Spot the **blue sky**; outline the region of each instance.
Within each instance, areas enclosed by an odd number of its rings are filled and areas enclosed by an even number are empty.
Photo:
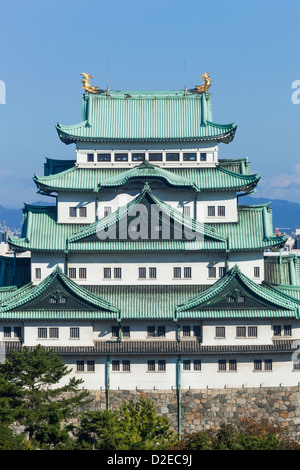
[[[104,88],[107,83],[107,60],[109,60],[109,84],[111,89],[132,90],[168,90],[184,88],[186,62],[188,88],[201,83],[200,74],[211,71],[213,102],[213,120],[220,123],[238,122],[238,129],[234,141],[228,145],[220,144],[220,156],[230,158],[249,157],[254,172],[259,171],[262,177],[256,196],[300,202],[300,106],[292,103],[292,82],[300,79],[299,54],[299,33],[300,0],[289,1],[265,0],[216,0],[209,2],[200,0],[104,1],[37,0],[6,2],[0,1],[0,80],[6,84],[6,104],[0,104],[0,205],[15,207],[41,199],[32,180],[34,173],[42,175],[45,158],[75,158],[74,145],[67,146],[60,141],[55,130],[56,123],[75,124],[81,120],[81,72],[88,72],[94,76],[93,84]]]

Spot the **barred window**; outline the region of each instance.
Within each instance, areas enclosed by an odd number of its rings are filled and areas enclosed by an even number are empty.
[[[149,278],[152,279],[156,279],[156,267],[153,267],[149,268]]]
[[[166,361],[164,360],[158,360],[158,371],[162,371],[161,372],[166,370]]]
[[[287,336],[291,336],[292,334],[292,329],[291,325],[284,325],[284,335]]]
[[[188,325],[183,325],[182,330],[184,338],[185,337],[190,337],[191,335],[191,327]]]
[[[38,338],[47,338],[47,328],[43,327],[39,327],[38,330]]]
[[[261,371],[262,369],[262,360],[260,359],[255,359],[254,362],[254,370],[256,370],[257,372],[257,370]]]
[[[79,327],[70,327],[70,338],[77,339],[80,337],[80,332]]]
[[[257,337],[257,326],[249,326],[248,329],[248,336],[251,337]]]
[[[50,327],[49,330],[49,338],[59,338],[59,329],[56,327]]]
[[[219,267],[219,277],[223,277],[225,274],[225,267]]]
[[[140,267],[139,270],[139,279],[146,279],[146,268],[142,267]]]
[[[255,278],[259,278],[260,276],[260,267],[254,267],[254,276]]]
[[[149,360],[147,361],[148,367],[148,371],[155,371],[155,360]]]
[[[70,279],[76,279],[76,268],[69,268],[69,275]]]
[[[157,329],[157,336],[160,337],[164,337],[165,335],[165,326],[163,325],[159,325]]]
[[[79,210],[79,217],[85,218],[86,216],[87,218],[87,208],[85,207],[80,207]]]
[[[147,329],[147,336],[150,337],[154,337],[155,335],[155,326],[151,325],[152,326],[148,326]]]
[[[218,338],[225,338],[225,327],[221,326],[222,327],[216,327],[215,332],[215,336]]]
[[[218,216],[221,217],[225,217],[225,206],[218,206]]]
[[[86,275],[87,271],[86,268],[79,268],[79,279],[86,279]]]
[[[194,370],[196,371],[200,371],[201,369],[201,360],[194,360]]]
[[[11,337],[11,327],[4,326],[6,327],[3,328],[4,336],[5,337]]]
[[[181,278],[181,268],[179,267],[174,267],[173,272],[173,277],[177,279]]]
[[[37,279],[41,279],[41,268],[35,268],[35,278]]]
[[[117,326],[112,326],[112,331],[111,336],[114,338],[119,338],[119,327]]]
[[[272,359],[267,359],[264,361],[265,365],[265,370],[269,370],[268,371],[272,370]]]
[[[218,370],[221,371],[226,371],[226,360],[219,360],[218,363],[218,367],[219,365]]]
[[[214,217],[215,215],[215,206],[208,206],[207,209],[207,215],[210,217]]]
[[[114,268],[114,278],[117,279],[121,279],[122,275],[122,269],[120,268]]]
[[[236,328],[236,336],[239,337],[246,337],[246,327],[244,326],[239,326],[237,327]]]
[[[190,371],[191,369],[191,361],[189,360],[183,360],[183,370],[186,371]]]
[[[130,360],[123,360],[122,364],[123,366],[123,371],[129,372],[130,370]]]
[[[77,213],[76,211],[76,207],[69,207],[69,217],[73,218],[76,217]]]
[[[111,214],[112,210],[112,208],[108,206],[106,207],[104,207],[104,217],[105,217]]]
[[[120,371],[120,361],[118,360],[113,360],[112,363],[112,371]]]
[[[237,361],[234,359],[230,359],[229,362],[229,370],[232,371],[236,371],[237,369]]]
[[[274,325],[274,336],[280,336],[281,334],[281,325]]]
[[[202,329],[200,325],[195,325],[193,328],[194,336],[198,338],[201,337]]]
[[[184,267],[184,278],[191,278],[192,276],[191,271],[191,267]]]
[[[14,327],[14,337],[20,338],[21,336],[21,327]]]
[[[130,337],[130,326],[123,326],[122,329],[122,333],[123,337]]]
[[[82,360],[78,360],[77,363],[77,372],[83,372],[84,370],[84,361]]]
[[[208,267],[208,277],[211,278],[216,278],[216,267]]]
[[[88,360],[87,363],[87,371],[92,372],[96,371],[95,370],[95,361],[93,360]]]
[[[64,304],[68,303],[67,302],[67,298],[65,296],[61,296],[59,299],[59,303]]]
[[[183,214],[189,216],[190,216],[190,206],[185,205],[184,207],[183,205]]]
[[[111,279],[111,268],[105,268],[104,267],[103,272],[104,279]]]

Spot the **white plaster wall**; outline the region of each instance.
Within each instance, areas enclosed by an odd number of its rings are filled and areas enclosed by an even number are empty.
[[[229,270],[237,264],[243,273],[248,277],[255,282],[260,284],[264,279],[264,257],[262,252],[243,252],[241,253],[238,252],[234,253],[229,253]],[[254,267],[260,267],[260,277],[258,278],[254,277]]]
[[[81,193],[71,192],[58,192],[57,199],[57,222],[60,223],[83,224],[90,224],[96,221],[96,193],[79,192]],[[69,207],[77,207],[77,217],[69,217]],[[87,211],[87,217],[79,217],[79,207],[86,207]]]
[[[35,285],[45,279],[58,265],[64,273],[65,260],[65,255],[60,253],[45,253],[31,252],[31,280]],[[35,269],[40,267],[41,271],[41,279],[36,279],[35,274]]]
[[[165,326],[165,337],[151,337],[150,341],[158,341],[175,340],[177,337],[176,332],[176,328],[172,322],[164,322],[152,320],[148,320],[143,322],[138,322],[122,321],[120,326],[130,326],[130,338],[123,337],[122,341],[147,340],[147,326],[153,326],[158,327],[160,324]],[[97,341],[109,341],[116,338],[112,338],[112,326],[118,326],[118,322],[95,322],[93,332],[93,339]]]
[[[59,322],[55,321],[51,322],[36,321],[32,322],[24,322],[24,346],[33,346],[39,344],[46,347],[61,346],[70,346],[74,347],[85,346],[93,346],[93,326],[92,322]],[[38,338],[38,327],[45,327],[49,329],[49,327],[59,327],[59,338],[55,339],[49,338],[49,333],[47,338]],[[70,327],[80,327],[80,338],[70,338]]]
[[[197,197],[197,220],[203,223],[221,223],[236,222],[238,221],[237,200],[236,191],[217,191],[215,192],[200,192]],[[215,206],[215,217],[208,216],[208,206]],[[225,216],[218,216],[218,206],[225,206]]]

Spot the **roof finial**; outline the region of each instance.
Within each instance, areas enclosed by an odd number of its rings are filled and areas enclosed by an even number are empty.
[[[90,83],[90,78],[93,79],[93,78],[94,77],[89,74],[85,73],[81,73],[81,74],[83,77],[83,79],[81,83],[83,84],[82,87],[84,89],[90,93],[97,93],[98,87],[91,86]]]
[[[204,79],[203,85],[199,86],[196,85],[196,89],[198,93],[203,93],[208,91],[211,85],[211,80],[209,76],[210,72],[207,72],[199,76]]]

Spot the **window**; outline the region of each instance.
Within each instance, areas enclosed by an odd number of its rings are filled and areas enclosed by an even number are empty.
[[[225,267],[219,267],[219,277],[223,277],[224,276],[226,272],[225,271]]]
[[[234,297],[230,296],[227,297],[227,302],[234,303],[232,302],[236,302],[235,301]]]
[[[149,278],[152,279],[156,279],[156,269],[155,267],[151,267],[150,269],[149,267]]]
[[[166,153],[166,161],[179,161],[179,153]]]
[[[139,270],[139,279],[146,279],[146,268],[140,267]]]
[[[69,277],[72,279],[76,279],[76,268],[69,268]]]
[[[148,326],[147,329],[147,336],[150,337],[154,337],[155,335],[155,326],[151,325],[152,326]]]
[[[226,360],[219,360],[218,363],[218,370],[221,371],[226,371]]]
[[[183,370],[186,371],[190,371],[191,369],[191,361],[189,360],[183,360]]]
[[[41,279],[41,268],[35,268],[35,279]]]
[[[215,337],[218,338],[225,338],[225,327],[216,327],[215,332]]]
[[[296,370],[299,371],[300,369],[300,362],[296,361],[298,362],[293,362],[293,370],[296,371]]]
[[[14,337],[20,338],[21,336],[21,327],[14,327]]]
[[[78,360],[77,363],[77,372],[83,372],[84,370],[84,361],[82,360]]]
[[[215,217],[215,206],[208,206],[207,209],[207,213],[208,217]]]
[[[182,329],[183,337],[190,337],[191,335],[191,329],[189,325],[183,325]]]
[[[126,153],[116,153],[114,159],[117,163],[118,162],[128,161],[128,154]]]
[[[112,363],[112,371],[120,371],[120,361],[118,360],[113,360]]]
[[[265,370],[267,371],[271,371],[272,369],[272,359],[266,359],[264,362],[265,366]]]
[[[197,159],[197,154],[195,153],[183,153],[183,161],[196,161]]]
[[[103,272],[104,279],[111,279],[111,268],[105,268],[104,267]]]
[[[254,267],[254,278],[259,278],[260,276],[260,267]]]
[[[67,298],[65,296],[61,296],[59,299],[59,303],[64,304],[68,303],[67,302]]]
[[[90,153],[91,154],[87,154],[87,161],[90,162],[94,162],[94,154]]]
[[[200,156],[200,161],[206,161],[207,159],[207,154],[205,153],[201,153]]]
[[[165,326],[163,325],[159,325],[157,329],[157,336],[160,337],[165,337]]]
[[[257,337],[257,326],[248,326],[248,337]]]
[[[149,161],[162,161],[162,153],[149,153]]]
[[[194,360],[194,370],[197,371],[201,371],[201,360]]]
[[[104,208],[104,217],[105,217],[111,214],[112,210],[113,209],[109,206],[105,207]]]
[[[85,218],[86,216],[87,218],[87,208],[85,207],[80,207],[79,210],[79,217]]]
[[[125,337],[130,337],[130,326],[123,326],[122,329],[122,336]]]
[[[80,335],[80,332],[79,327],[70,327],[70,338],[75,339],[79,339]]]
[[[261,359],[255,359],[254,362],[254,370],[259,371],[263,370],[262,369],[262,363]]]
[[[47,338],[47,328],[41,327],[39,328],[38,329],[38,338],[43,338],[43,339]]]
[[[281,334],[281,325],[274,325],[274,336],[280,336]]]
[[[7,327],[7,326],[3,328],[4,336],[5,337],[11,337],[11,327]]]
[[[202,330],[200,325],[195,325],[193,328],[194,337],[200,338],[201,336]]]
[[[185,205],[184,207],[183,205],[183,214],[187,216],[190,216],[190,206]]]
[[[179,267],[175,267],[173,270],[173,277],[176,279],[181,278],[181,268]]]
[[[143,153],[133,153],[132,156],[132,161],[144,161],[145,159],[145,154]]]
[[[76,212],[76,207],[69,207],[69,217],[73,218],[76,217],[77,213]]]
[[[123,360],[122,364],[123,370],[123,371],[128,372],[130,372],[130,361],[128,360]]]
[[[208,277],[211,278],[216,278],[216,267],[208,267]]]
[[[49,330],[49,338],[55,338],[55,339],[59,338],[59,329],[56,327],[50,327]]]
[[[291,325],[284,325],[284,335],[287,336],[291,336],[292,334],[292,330]]]
[[[79,279],[86,279],[86,268],[79,268]]]
[[[155,371],[155,360],[149,360],[147,361],[148,367],[148,371]]]
[[[119,334],[120,332],[119,326],[112,326],[112,331],[111,336],[114,338],[119,338]]]
[[[191,267],[184,267],[184,278],[189,278],[189,280],[192,276],[191,271]]]
[[[236,371],[237,369],[237,361],[234,359],[230,359],[229,362],[229,370],[232,371]]]
[[[158,371],[162,372],[166,370],[166,361],[164,360],[158,360]]]
[[[90,372],[94,372],[95,370],[95,361],[93,360],[88,360],[87,363],[87,371]]]
[[[225,217],[225,206],[218,206],[218,216],[221,217]]]
[[[246,337],[246,327],[244,326],[239,326],[237,327],[236,328],[236,336],[239,337]]]
[[[111,154],[97,154],[97,161],[100,162],[106,162],[111,161]]]
[[[122,269],[120,268],[114,268],[114,278],[117,279],[121,279],[122,275]]]
[[[50,296],[49,301],[49,303],[54,304],[58,303],[57,302],[57,298],[53,296]]]

